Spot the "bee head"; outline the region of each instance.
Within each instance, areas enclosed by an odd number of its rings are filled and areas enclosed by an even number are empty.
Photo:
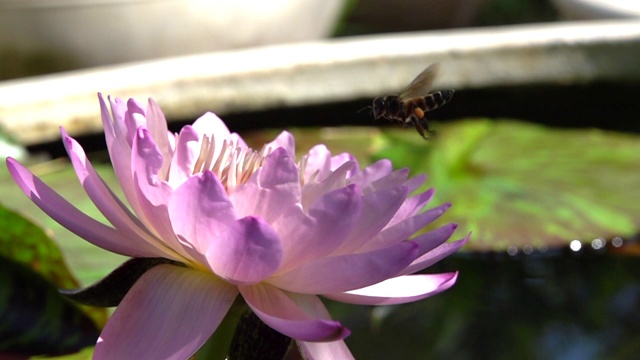
[[[375,119],[379,119],[380,118],[384,115],[386,106],[385,103],[384,99],[382,97],[378,97],[373,100],[372,109],[373,115]]]

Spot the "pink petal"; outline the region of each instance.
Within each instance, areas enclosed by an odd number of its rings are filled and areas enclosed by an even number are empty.
[[[336,321],[330,320],[322,302],[315,296],[288,293],[267,284],[259,284],[257,285],[240,287],[240,291],[245,300],[257,316],[266,324],[281,333],[295,339],[307,341],[328,341],[341,340],[350,334],[349,330]]]
[[[163,163],[159,173],[162,178],[166,178],[170,167],[173,152],[169,140],[167,122],[165,116],[157,103],[153,99],[149,98],[146,114],[147,126],[162,155]]]
[[[404,184],[408,187],[410,195],[412,193],[420,187],[426,180],[426,175],[424,174],[420,174],[418,175],[413,177],[409,179]]]
[[[404,220],[409,217],[413,216],[422,210],[427,203],[432,199],[435,192],[434,188],[431,188],[425,192],[415,195],[407,199],[398,210],[392,220],[390,220],[386,227],[392,226],[399,222]]]
[[[162,156],[146,128],[140,128],[134,140],[132,151],[132,170],[137,199],[140,209],[136,209],[137,214],[149,229],[153,229],[156,236],[164,241],[172,249],[177,251],[183,256],[189,257],[178,240],[172,227],[172,222],[169,216],[168,206],[172,193],[171,187],[157,176],[162,164]]]
[[[317,198],[325,194],[338,189],[343,188],[348,185],[347,176],[351,170],[355,167],[356,163],[354,162],[346,162],[337,169],[324,178],[323,180],[306,183],[302,188],[302,197],[301,201],[303,209],[308,209],[311,204],[317,200]]]
[[[418,255],[418,244],[411,241],[405,241],[389,247],[371,252],[336,256],[320,259],[306,263],[284,274],[278,275],[269,279],[269,283],[283,289],[294,292],[309,294],[320,294],[342,292],[360,288],[374,284],[395,276],[409,265]]]
[[[96,345],[93,359],[170,359],[183,360],[189,358],[206,342],[225,316],[237,295],[237,288],[223,282],[211,274],[204,272],[171,265],[159,265],[146,272],[129,291],[107,323]]]
[[[446,203],[438,207],[426,211],[406,219],[382,230],[376,237],[363,246],[363,250],[369,250],[381,248],[407,239],[421,229],[432,222],[443,214],[451,205]]]
[[[304,174],[304,182],[307,183],[309,182],[313,174],[317,172],[316,181],[324,180],[326,176],[330,174],[330,152],[325,145],[317,145],[310,149],[307,155],[307,159]]]
[[[252,215],[261,217],[269,223],[273,223],[285,211],[300,202],[301,193],[298,168],[289,154],[282,148],[278,148],[266,157],[264,165],[252,175],[248,182],[237,188],[230,196],[239,216],[245,216]]]
[[[295,153],[295,140],[292,134],[286,131],[282,131],[273,141],[266,144],[266,146],[272,150],[272,151],[280,147],[286,150],[286,151],[291,157],[295,159],[296,154]]]
[[[73,165],[76,173],[85,190],[96,206],[110,223],[125,237],[135,246],[158,257],[165,257],[166,253],[163,246],[144,226],[115,195],[106,185],[92,166],[81,146],[61,128],[61,133],[65,147]]]
[[[455,284],[458,273],[453,273],[431,274],[426,274],[402,276],[386,280],[377,284],[363,288],[342,293],[330,294],[322,295],[330,299],[346,303],[365,305],[391,305],[407,303],[417,301],[437,294],[449,288]]]
[[[127,256],[142,257],[154,256],[155,252],[139,247],[120,232],[93,219],[77,209],[58,194],[14,159],[7,158],[6,163],[11,175],[21,189],[32,201],[53,219],[72,232],[97,246],[112,252]]]
[[[358,185],[362,188],[366,187],[373,182],[390,174],[393,168],[391,162],[387,159],[382,159],[361,170],[350,178],[350,182]]]
[[[127,106],[126,111],[124,115],[124,124],[126,127],[126,138],[128,143],[133,145],[133,140],[136,135],[137,131],[140,127],[147,128],[147,123],[145,114],[146,112],[142,105],[138,103],[135,99],[131,98],[127,101]]]
[[[138,213],[140,208],[133,183],[133,178],[131,170],[131,144],[126,142],[126,134],[122,132],[123,119],[116,115],[123,116],[125,109],[118,109],[122,105],[118,98],[115,102],[111,102],[111,107],[116,117],[112,122],[111,114],[101,94],[99,94],[103,128],[105,133],[105,138],[110,158],[117,178],[126,198],[136,213]]]
[[[237,217],[232,204],[229,199],[224,188],[215,175],[209,171],[205,171],[202,175],[192,177],[174,191],[168,206],[169,216],[171,220],[173,230],[182,241],[193,245],[196,251],[189,253],[202,262],[206,262],[202,256],[211,245],[210,239],[217,237],[234,223]]]
[[[347,360],[354,359],[345,342],[341,340],[337,341],[327,342],[312,342],[296,341],[298,348],[304,360],[315,360],[334,359]]]
[[[280,266],[283,256],[282,246],[277,233],[265,222],[259,218],[253,217],[246,217],[228,225],[226,230],[218,235],[208,239],[209,248],[206,253],[207,260],[211,270],[224,279],[232,283],[245,285],[257,283],[274,273]]]
[[[224,122],[217,116],[211,112],[207,112],[195,121],[192,126],[199,135],[200,141],[206,135],[213,139],[215,147],[214,158],[216,158],[221,154],[223,142],[226,139],[230,138],[230,133]]]
[[[168,181],[173,188],[177,188],[181,184],[187,180],[192,174],[195,163],[199,154],[199,149],[196,150],[199,138],[198,134],[192,127],[187,125],[180,130],[175,147],[175,151],[171,160],[171,164]]]
[[[374,181],[367,186],[363,192],[375,191],[391,187],[396,187],[405,183],[409,174],[409,168],[404,168],[395,171],[381,178]]]
[[[420,256],[434,249],[448,240],[458,227],[457,224],[450,223],[428,232],[411,239],[420,245],[419,252]]]
[[[424,269],[432,265],[456,252],[464,246],[469,239],[471,234],[463,239],[456,241],[442,244],[434,249],[421,256],[412,262],[412,264],[398,274],[401,275],[411,274]]]
[[[369,193],[362,197],[363,207],[364,211],[360,212],[360,215],[349,236],[335,254],[343,254],[353,252],[358,249],[366,242],[370,240],[382,230],[385,226],[393,217],[405,200],[407,195],[407,187],[403,185],[393,188],[389,188]]]
[[[359,171],[357,160],[352,154],[346,153],[342,153],[331,157],[330,165],[330,169],[333,171],[348,162],[353,162],[354,166],[351,171],[347,174],[347,178],[350,178]]]
[[[282,238],[285,256],[282,267],[278,272],[284,272],[311,259],[320,258],[331,253],[342,244],[347,235],[352,231],[354,225],[362,212],[362,199],[356,185],[350,186],[330,192],[320,197],[308,210],[306,214],[298,207],[292,208],[274,223],[274,227]]]

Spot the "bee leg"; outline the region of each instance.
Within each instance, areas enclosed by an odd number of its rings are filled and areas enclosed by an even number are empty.
[[[428,139],[425,134],[425,130],[420,123],[416,121],[415,123],[415,127],[417,131],[421,136],[423,138],[426,140]]]
[[[434,135],[435,133],[436,132],[430,130],[428,122],[425,116],[424,118],[416,119],[415,124],[416,129],[421,136],[426,140],[429,138],[426,134]]]

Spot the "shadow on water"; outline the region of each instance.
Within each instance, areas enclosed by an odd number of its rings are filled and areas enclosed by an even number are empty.
[[[511,256],[506,253],[459,253],[428,269],[431,272],[461,271],[456,286],[441,294],[418,302],[398,306],[362,307],[333,303],[329,303],[331,311],[354,331],[347,341],[356,358],[373,359],[633,359],[640,355],[640,261],[636,242],[621,248],[614,248],[610,245],[601,250],[584,249],[576,252],[566,249]],[[625,248],[636,251],[636,255],[621,255]]]

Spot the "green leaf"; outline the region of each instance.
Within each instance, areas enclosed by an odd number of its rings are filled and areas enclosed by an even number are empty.
[[[436,188],[434,203],[450,202],[454,205],[438,222],[457,222],[463,232],[474,231],[467,248],[478,250],[502,250],[510,246],[523,247],[565,246],[573,239],[583,240],[631,236],[640,229],[640,136],[589,129],[554,129],[512,120],[469,119],[442,125],[434,139],[426,142],[405,132],[391,130],[386,137],[385,144],[375,157],[392,159],[395,167],[410,167],[413,174],[427,173],[429,177],[426,186]]]
[[[78,287],[79,283],[73,276],[67,267],[57,246],[51,239],[48,234],[34,223],[15,212],[0,206],[0,255],[7,257],[28,266],[59,287],[64,288],[71,288]]]

